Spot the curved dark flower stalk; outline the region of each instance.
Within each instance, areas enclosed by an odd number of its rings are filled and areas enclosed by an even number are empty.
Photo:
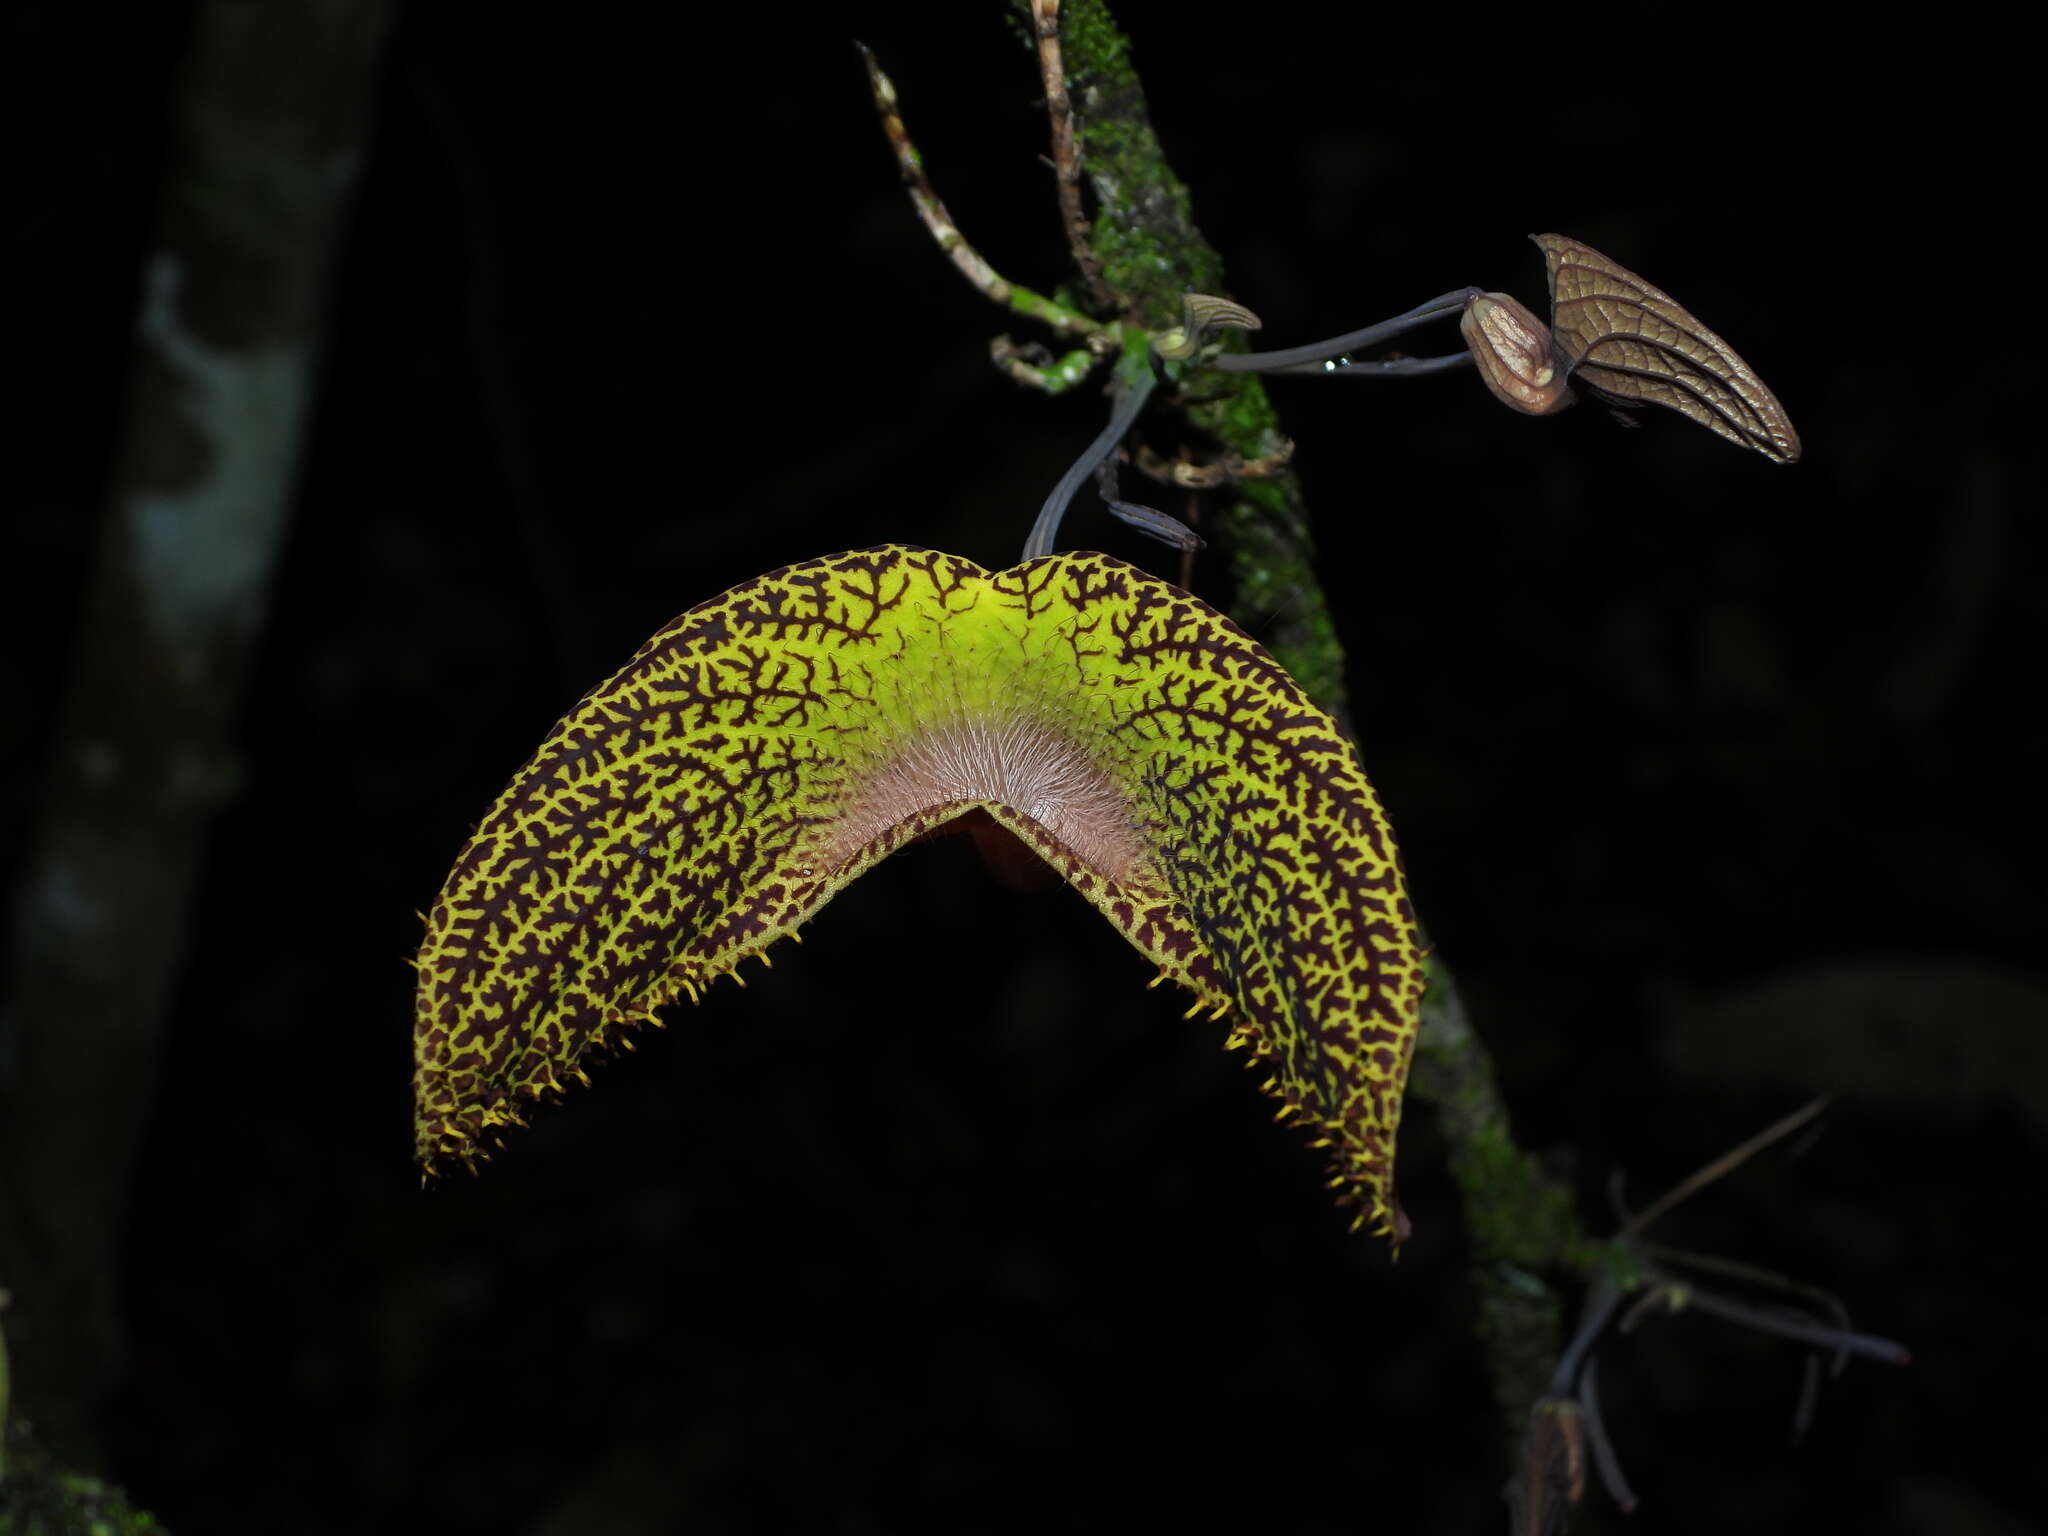
[[[1672,1209],[1761,1152],[1818,1118],[1832,1102],[1825,1094],[1815,1098],[1708,1163],[1666,1191],[1640,1212],[1626,1218],[1619,1234],[1624,1237],[1637,1237]],[[1619,1187],[1610,1191],[1610,1198],[1621,1207]]]
[[[1148,349],[1131,348],[1118,364],[1111,417],[1107,425],[1062,476],[1041,506],[1019,558],[1025,562],[1052,554],[1065,510],[1083,483],[1110,459],[1139,416],[1157,384]]]
[[[1382,344],[1436,320],[1460,313],[1480,290],[1468,287],[1448,292],[1393,318],[1332,338],[1285,349],[1220,356],[1211,365],[1224,372],[1276,373],[1295,372],[1323,373],[1345,371],[1355,366],[1340,361],[1350,352]],[[1454,366],[1452,359],[1428,359],[1441,367]],[[1368,366],[1357,371],[1375,371]]]
[[[1267,376],[1337,376],[1387,378],[1427,376],[1455,371],[1473,365],[1475,360],[1471,351],[1418,358],[1407,357],[1361,362],[1346,358],[1271,368],[1260,370]]]
[[[1644,405],[1661,405],[1779,463],[1794,463],[1803,451],[1797,434],[1778,399],[1734,349],[1664,292],[1598,251],[1564,235],[1531,236],[1545,256],[1551,295],[1551,322],[1547,325],[1509,295],[1469,287],[1448,292],[1396,317],[1342,335],[1291,348],[1215,357],[1209,365],[1222,372],[1391,378],[1435,375],[1476,363],[1487,390],[1519,414],[1550,415],[1572,404],[1577,386],[1626,418]],[[1378,345],[1455,312],[1469,350],[1444,356],[1356,362],[1347,354]]]
[[[1716,1255],[1696,1253],[1644,1242],[1640,1250],[1649,1259],[1662,1266],[1693,1270],[1795,1297],[1828,1320],[1830,1326],[1846,1334],[1854,1331],[1846,1305],[1831,1291],[1752,1265]],[[1851,1351],[1845,1348],[1835,1351],[1829,1374],[1839,1376],[1851,1357]]]
[[[1578,1385],[1578,1398],[1595,1466],[1609,1495],[1624,1513],[1632,1513],[1639,1502],[1625,1475],[1606,1429],[1597,1388],[1597,1360],[1588,1359]]]
[[[1664,1304],[1672,1314],[1690,1308],[1749,1329],[1834,1352],[1897,1366],[1911,1364],[1911,1353],[1905,1346],[1881,1337],[1858,1333],[1807,1318],[1791,1310],[1758,1307],[1660,1274],[1656,1284],[1645,1296],[1647,1302]],[[1633,1317],[1624,1321],[1621,1332],[1631,1331]]]

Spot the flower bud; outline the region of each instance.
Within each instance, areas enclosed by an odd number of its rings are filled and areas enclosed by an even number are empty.
[[[1261,321],[1254,313],[1228,299],[1189,292],[1184,297],[1182,324],[1158,335],[1153,339],[1153,350],[1166,360],[1183,360],[1193,356],[1211,331],[1225,328],[1255,331],[1261,328]]]
[[[1573,401],[1564,372],[1554,356],[1550,329],[1516,299],[1501,292],[1474,295],[1468,302],[1459,325],[1487,388],[1502,402],[1520,413],[1535,415],[1553,414]]]

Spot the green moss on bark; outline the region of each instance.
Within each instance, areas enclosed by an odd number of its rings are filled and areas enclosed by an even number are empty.
[[[1127,41],[1100,0],[1071,0],[1061,8],[1062,43],[1070,90],[1076,108],[1083,168],[1100,206],[1091,230],[1092,245],[1109,287],[1125,307],[1126,317],[1157,331],[1178,319],[1183,292],[1220,292],[1223,264],[1193,223],[1187,187],[1173,174],[1156,136]]]
[[[1568,1189],[1516,1144],[1485,1048],[1472,1031],[1448,975],[1438,969],[1427,1000],[1410,1088],[1439,1113],[1470,1234],[1478,1332],[1513,1444],[1531,1407],[1545,1393],[1564,1330],[1560,1276],[1589,1273],[1608,1251],[1587,1237]],[[1123,320],[1157,332],[1177,323],[1185,292],[1227,294],[1221,262],[1193,223],[1186,187],[1172,174],[1150,121],[1132,52],[1102,0],[1068,0],[1061,8],[1061,37],[1069,87],[1078,115],[1083,174],[1100,208],[1092,226],[1094,251]],[[1320,704],[1345,719],[1342,650],[1328,602],[1315,572],[1308,512],[1298,479],[1284,471],[1270,478],[1240,482],[1216,497],[1214,514],[1228,547],[1236,593],[1233,615],[1265,643]],[[1246,460],[1267,459],[1286,443],[1260,379],[1178,367],[1173,399],[1197,434]]]
[[[10,1468],[0,1483],[0,1536],[166,1536],[166,1528],[151,1515],[132,1506],[120,1490],[93,1478],[48,1467],[37,1452],[21,1444],[17,1436]]]
[[[1129,45],[1101,0],[1070,0],[1061,7],[1061,39],[1071,97],[1076,107],[1083,172],[1100,208],[1092,226],[1091,243],[1124,319],[1157,332],[1178,322],[1186,292],[1225,293],[1223,263],[1193,222],[1187,188],[1172,172],[1154,131]],[[1219,494],[1216,514],[1226,539],[1236,592],[1233,615],[1266,645],[1318,703],[1346,721],[1342,648],[1317,574],[1305,503],[1297,477],[1285,472],[1267,480],[1243,482]],[[1256,376],[1193,373],[1175,398],[1190,425],[1222,452],[1253,461],[1271,455],[1285,444],[1272,405]]]
[[[1410,1088],[1435,1108],[1443,1130],[1471,1245],[1478,1334],[1511,1439],[1519,1435],[1531,1405],[1545,1395],[1564,1329],[1564,1301],[1555,1283],[1560,1275],[1589,1273],[1606,1251],[1585,1234],[1570,1190],[1516,1143],[1490,1060],[1472,1030],[1452,978],[1432,958]]]

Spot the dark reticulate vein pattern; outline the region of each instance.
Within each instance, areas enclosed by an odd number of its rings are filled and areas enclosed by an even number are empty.
[[[1565,235],[1532,235],[1545,257],[1551,294],[1553,341],[1573,381],[1626,406],[1652,402],[1672,409],[1732,441],[1784,464],[1798,461],[1800,440],[1779,400],[1734,349],[1667,294],[1603,254]]]
[[[1332,1186],[1379,1232],[1398,1229],[1392,1153],[1423,989],[1419,939],[1390,830],[1351,744],[1266,651],[1201,600],[1104,554],[1057,554],[994,574],[945,553],[889,545],[804,562],[751,581],[679,617],[563,720],[503,793],[461,854],[432,910],[417,963],[416,1152],[424,1168],[479,1155],[479,1140],[582,1071],[582,1058],[791,933],[852,879],[907,842],[978,810],[1043,856],[1169,978],[1191,989],[1270,1070],[1269,1091],[1332,1152]]]

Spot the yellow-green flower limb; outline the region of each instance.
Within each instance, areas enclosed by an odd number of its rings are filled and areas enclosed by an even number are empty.
[[[671,1001],[696,995],[809,920],[848,882],[919,837],[964,823],[1009,837],[1068,879],[1164,977],[1185,986],[1267,1076],[1281,1113],[1321,1144],[1342,1197],[1376,1229],[1399,1231],[1393,1147],[1422,994],[1421,951],[1390,829],[1344,731],[1243,631],[1195,597],[1104,554],[1062,554],[994,573],[942,553],[887,545],[799,563],[748,582],[680,616],[565,718],[508,786],[459,855],[428,918],[416,968],[415,1143],[421,1166],[474,1162],[530,1102],[587,1079],[586,1065]]]

